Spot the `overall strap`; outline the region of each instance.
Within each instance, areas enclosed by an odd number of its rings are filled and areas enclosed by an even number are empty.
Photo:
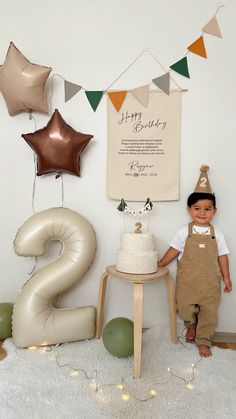
[[[191,237],[192,236],[192,232],[193,224],[191,221],[188,225],[188,237]]]
[[[210,234],[212,238],[215,238],[215,230],[213,225],[211,223],[210,226]]]

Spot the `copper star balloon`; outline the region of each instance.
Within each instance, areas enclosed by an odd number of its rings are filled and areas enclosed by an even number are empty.
[[[44,88],[47,79],[52,69],[48,67],[30,63],[27,59],[16,47],[13,42],[11,42],[5,60],[4,64],[0,66],[0,90],[3,95],[10,115],[13,116],[22,111],[30,112],[31,110],[47,113],[48,109],[46,101]]]
[[[94,135],[84,134],[75,130],[65,122],[57,109],[56,109],[48,123],[47,126],[34,132],[35,133],[22,134],[22,136],[29,145],[37,154],[37,176],[53,172],[61,173],[62,172],[66,172],[70,174],[80,176],[80,155],[89,142],[93,137]]]

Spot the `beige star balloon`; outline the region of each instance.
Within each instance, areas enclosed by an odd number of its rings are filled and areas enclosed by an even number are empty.
[[[4,98],[10,115],[13,116],[22,111],[30,112],[31,111],[36,111],[46,113],[48,112],[48,108],[45,95],[45,89],[44,89],[46,81],[52,69],[51,68],[31,63],[28,60],[16,47],[13,42],[11,42],[5,60],[4,64],[0,66],[0,90],[2,93]]]

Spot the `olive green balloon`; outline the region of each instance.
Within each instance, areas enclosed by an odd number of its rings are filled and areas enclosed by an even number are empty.
[[[0,303],[0,340],[6,339],[11,337],[12,335],[12,320],[13,304],[11,303]]]
[[[102,337],[103,343],[108,352],[117,357],[127,357],[133,354],[134,350],[134,327],[133,322],[129,319],[123,317],[119,317],[113,319],[107,323],[103,330]]]

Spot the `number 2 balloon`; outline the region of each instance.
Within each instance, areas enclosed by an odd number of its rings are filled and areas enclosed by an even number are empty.
[[[22,136],[28,144],[35,152],[37,155],[37,176],[53,172],[61,173],[62,172],[66,172],[70,174],[80,176],[80,155],[89,142],[93,137],[94,135],[84,134],[75,130],[65,122],[57,109],[56,109],[53,114],[46,127],[38,130],[33,133],[22,134]]]
[[[45,97],[44,87],[47,79],[52,69],[48,67],[30,63],[26,57],[17,49],[13,42],[11,42],[5,60],[4,64],[0,66],[0,90],[2,93],[6,103],[10,115],[13,116],[22,111],[30,112],[32,110],[40,112],[47,113],[48,109]]]

